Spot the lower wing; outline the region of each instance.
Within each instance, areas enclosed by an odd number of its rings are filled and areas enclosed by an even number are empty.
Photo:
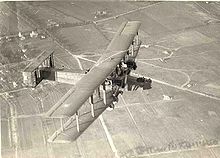
[[[80,111],[78,115],[74,115],[71,117],[56,131],[54,133],[50,138],[49,136],[48,142],[57,143],[69,143],[75,140],[92,124],[105,110],[109,105],[113,103],[112,93],[113,92],[109,91],[107,93],[107,104],[105,105],[102,99],[97,96],[96,98],[93,98],[97,101],[95,102],[94,103],[94,117],[92,117],[90,108],[88,108],[89,105],[90,107],[90,104],[87,105],[87,109],[86,107],[81,113]]]

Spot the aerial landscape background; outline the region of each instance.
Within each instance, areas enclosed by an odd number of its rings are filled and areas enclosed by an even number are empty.
[[[54,2],[24,2],[0,2],[0,94],[1,116],[1,153],[3,158],[49,158],[98,157],[102,158],[121,157],[142,157],[163,158],[167,157],[200,158],[220,158],[220,21],[220,2],[90,2],[69,1],[65,2],[58,1]],[[152,89],[145,91],[139,90],[125,93],[119,97],[119,102],[113,111],[106,111],[74,142],[67,144],[56,144],[48,143],[47,140],[58,128],[56,119],[44,118],[40,115],[49,110],[73,85],[49,81],[43,81],[35,88],[28,88],[23,85],[22,70],[35,58],[45,50],[54,50],[55,67],[79,71],[91,68],[104,52],[122,22],[132,20],[142,21],[139,33],[142,44],[137,59],[137,70],[132,73],[153,79]],[[39,34],[34,36],[35,31]]]

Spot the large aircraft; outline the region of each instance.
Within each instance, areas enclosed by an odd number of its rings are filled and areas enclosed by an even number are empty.
[[[87,71],[85,75],[59,100],[45,115],[47,117],[54,118],[58,118],[61,120],[60,127],[48,140],[48,142],[58,143],[62,143],[71,142],[77,139],[95,120],[104,111],[108,108],[113,108],[118,101],[118,96],[123,93],[123,90],[136,90],[140,87],[144,89],[151,89],[151,80],[140,77],[131,76],[131,70],[135,70],[137,67],[135,60],[137,56],[141,43],[138,35],[138,31],[141,24],[139,21],[129,21],[121,24],[121,25],[117,32],[108,46],[104,54],[91,69]]]

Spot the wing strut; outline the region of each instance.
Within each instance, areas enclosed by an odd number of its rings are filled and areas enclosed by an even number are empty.
[[[92,94],[89,100],[91,107],[91,111],[92,117],[95,117],[94,110],[94,103],[93,96]]]
[[[139,44],[139,40],[138,31],[137,34],[136,38],[137,46]]]
[[[99,97],[100,98],[101,98],[100,87],[99,85],[97,89],[97,93]]]
[[[79,112],[77,111],[75,115],[76,115],[76,126],[77,124],[76,128],[77,126],[77,131],[80,132],[79,127]]]
[[[126,72],[125,76],[124,81],[125,86],[127,83],[128,76]]]
[[[64,131],[63,120],[63,118],[60,118],[61,127],[62,131]]]
[[[103,101],[105,105],[107,104],[106,93],[106,86],[104,81],[103,86]]]
[[[131,56],[134,56],[134,41],[132,41],[131,48]]]

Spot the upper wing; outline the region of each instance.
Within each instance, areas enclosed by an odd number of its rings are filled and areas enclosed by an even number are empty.
[[[55,117],[59,116],[67,116],[69,117],[75,114],[76,112],[84,103],[94,92],[94,90],[102,84],[108,76],[115,68],[120,62],[123,57],[124,57],[130,46],[134,38],[137,33],[140,26],[140,22],[136,21],[131,21],[129,22],[124,22],[120,27],[113,39],[107,48],[106,52],[98,61],[92,68],[82,79],[77,82],[76,86],[70,89],[52,108],[48,111],[46,115],[49,116]]]

